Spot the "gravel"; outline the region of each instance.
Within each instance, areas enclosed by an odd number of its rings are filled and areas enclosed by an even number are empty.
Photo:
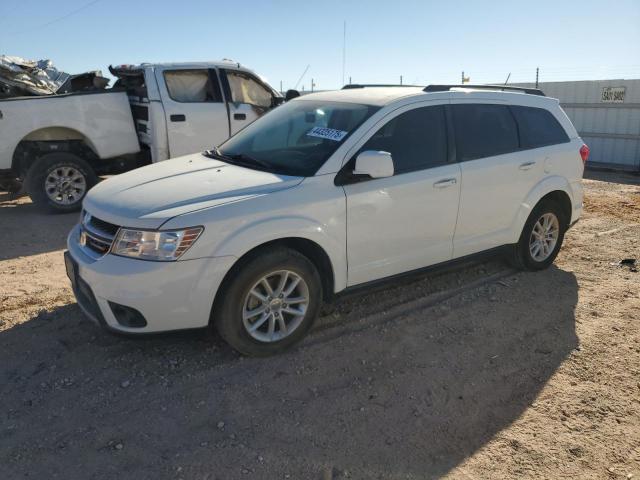
[[[242,359],[213,335],[189,332],[135,339],[112,336],[85,319],[76,305],[66,279],[61,252],[76,215],[42,215],[24,198],[12,201],[0,193],[0,395],[0,478],[120,478],[411,479],[436,478],[639,478],[640,465],[640,273],[611,264],[640,254],[640,201],[639,177],[599,174],[599,180],[586,180],[585,217],[567,233],[565,245],[553,268],[537,273],[515,273],[500,259],[467,264],[455,270],[406,280],[328,304],[310,337],[291,353],[264,359]]]

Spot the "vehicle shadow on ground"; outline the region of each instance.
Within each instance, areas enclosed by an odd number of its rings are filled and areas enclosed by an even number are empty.
[[[553,267],[544,272],[511,274],[501,281],[466,290],[446,302],[428,307],[416,302],[422,284],[441,282],[432,275],[406,285],[342,300],[335,309],[329,330],[339,333],[343,325],[357,323],[363,328],[328,337],[322,328],[298,348],[283,355],[262,359],[242,359],[216,338],[192,332],[140,339],[127,339],[105,333],[83,318],[75,304],[41,314],[0,334],[0,400],[7,412],[0,428],[0,476],[4,478],[61,476],[67,478],[243,478],[252,473],[257,478],[434,478],[444,475],[484,446],[527,409],[556,370],[578,345],[574,314],[579,290],[574,274]],[[416,296],[393,303],[400,289],[416,289]],[[385,319],[385,311],[396,312]]]
[[[65,248],[67,235],[79,218],[79,212],[64,214],[49,214],[41,211],[27,198],[12,200],[6,192],[0,192],[0,243],[4,247],[0,253],[0,261],[23,256],[29,256],[58,250]]]

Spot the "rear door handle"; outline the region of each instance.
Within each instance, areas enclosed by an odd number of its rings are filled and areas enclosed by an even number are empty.
[[[175,122],[182,122],[186,121],[186,118],[184,114],[174,114],[170,115],[170,121]]]
[[[537,162],[528,162],[521,164],[519,167],[519,169],[524,170],[528,170],[532,168],[536,163]]]
[[[439,181],[434,183],[433,186],[436,188],[445,188],[456,184],[457,180],[454,178],[451,178],[442,180]]]
[[[234,119],[237,120],[246,120],[246,114],[242,113],[235,113],[234,115]]]

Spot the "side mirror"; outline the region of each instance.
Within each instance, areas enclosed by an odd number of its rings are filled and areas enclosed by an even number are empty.
[[[300,96],[300,92],[296,90],[292,89],[289,89],[285,94],[285,101],[288,101],[292,99],[296,98]]]
[[[394,167],[392,157],[389,152],[368,150],[362,152],[356,157],[355,168],[353,172],[356,175],[367,175],[372,178],[382,178],[394,176]]]

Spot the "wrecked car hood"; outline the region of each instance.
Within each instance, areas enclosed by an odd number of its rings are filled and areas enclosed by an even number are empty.
[[[98,218],[117,225],[144,228],[158,228],[169,219],[178,215],[242,200],[291,187],[300,183],[304,177],[288,176],[231,165],[219,160],[211,159],[199,153],[154,164],[116,176],[102,182],[88,192],[83,204],[85,209]]]

